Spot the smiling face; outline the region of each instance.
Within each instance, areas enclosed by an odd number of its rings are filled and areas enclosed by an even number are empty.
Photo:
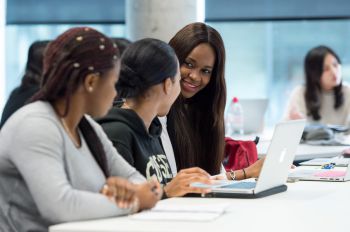
[[[181,76],[181,93],[183,97],[188,98],[192,97],[201,90],[207,86],[211,78],[215,62],[215,52],[213,48],[207,43],[202,43],[195,47],[189,54],[185,59],[183,63],[180,68]]]
[[[335,87],[339,85],[341,81],[341,66],[336,58],[332,54],[328,53],[324,59],[322,76],[321,77],[321,88],[327,91],[331,90]]]

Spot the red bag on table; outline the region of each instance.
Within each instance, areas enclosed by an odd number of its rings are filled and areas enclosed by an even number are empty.
[[[256,146],[259,140],[259,137],[256,137],[255,141],[251,141],[233,140],[232,138],[226,137],[225,140],[225,155],[224,159],[223,164],[226,170],[226,171],[233,170],[239,170],[245,168],[246,168],[254,163],[258,160],[257,150]]]

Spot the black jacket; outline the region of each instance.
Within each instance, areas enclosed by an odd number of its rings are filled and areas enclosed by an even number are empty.
[[[39,90],[39,86],[35,85],[30,85],[26,87],[18,87],[12,91],[6,104],[3,110],[3,111],[0,124],[0,130],[2,127],[10,116],[14,113],[20,108],[25,105],[28,100]]]
[[[160,183],[164,185],[172,179],[172,172],[160,140],[160,137],[162,130],[161,124],[158,118],[154,119],[150,126],[149,131],[148,132],[142,120],[133,110],[127,109],[122,109],[114,106],[105,117],[97,120],[101,125],[109,138],[120,154],[133,166],[149,180],[154,174]]]

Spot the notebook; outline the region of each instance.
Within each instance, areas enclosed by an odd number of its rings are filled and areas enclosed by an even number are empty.
[[[243,127],[244,131],[245,134],[260,133],[263,131],[265,114],[268,104],[268,99],[240,99],[239,101],[242,107],[243,111],[244,123]]]
[[[300,141],[305,124],[305,120],[293,120],[291,121],[281,122],[276,125],[271,142],[269,146],[263,166],[258,180],[251,179],[240,181],[224,181],[211,185],[207,185],[199,183],[193,183],[192,186],[198,187],[211,188],[212,192],[203,196],[208,197],[219,197],[232,198],[236,197],[245,198],[256,198],[265,196],[285,191],[287,190],[286,182],[290,168],[295,156],[296,150]]]

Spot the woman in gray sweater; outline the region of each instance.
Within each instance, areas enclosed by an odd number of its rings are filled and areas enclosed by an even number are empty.
[[[50,225],[70,221],[102,218],[128,214],[139,210],[153,207],[162,194],[159,183],[154,181],[146,182],[143,176],[127,163],[117,152],[100,127],[88,115],[95,117],[104,116],[111,106],[116,94],[114,86],[118,79],[120,66],[118,48],[106,36],[90,28],[74,28],[67,31],[49,44],[44,57],[44,70],[41,90],[33,98],[33,102],[17,111],[5,124],[0,133],[0,231],[47,231]]]

